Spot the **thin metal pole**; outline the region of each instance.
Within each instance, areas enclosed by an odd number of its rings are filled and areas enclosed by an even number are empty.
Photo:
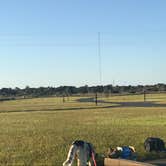
[[[102,62],[101,55],[101,35],[99,31],[98,33],[98,50],[99,64],[99,77],[100,85],[102,85],[102,63],[101,60]]]
[[[146,90],[144,90],[144,102],[146,102]]]
[[[95,95],[95,101],[97,107],[98,104],[98,98],[97,91]]]

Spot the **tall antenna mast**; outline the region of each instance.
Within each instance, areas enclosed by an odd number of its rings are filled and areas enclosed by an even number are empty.
[[[101,53],[100,44],[101,46],[100,39],[100,32],[98,32],[98,51],[99,65],[99,84],[102,85],[102,72],[101,59]],[[95,95],[95,101],[97,107],[98,104],[98,96],[97,91]]]
[[[99,81],[101,86],[102,84],[102,68],[101,59],[102,61],[101,56],[101,40],[100,42],[101,38],[101,35],[99,31],[98,34],[98,50],[99,64]]]

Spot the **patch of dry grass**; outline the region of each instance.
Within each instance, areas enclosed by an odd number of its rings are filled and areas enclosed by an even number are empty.
[[[97,109],[95,108],[94,103],[81,103],[74,101],[79,98],[71,98],[67,103],[62,103],[62,99],[58,98],[40,98],[38,99],[34,99],[10,101],[0,103],[0,111],[10,111],[7,113],[0,113],[0,165],[48,165],[61,166],[66,157],[68,149],[72,141],[76,139],[83,139],[92,142],[95,146],[98,153],[103,154],[109,146],[130,145],[135,146],[139,156],[139,159],[143,159],[157,157],[157,154],[150,155],[144,151],[143,143],[147,136],[156,136],[166,140],[166,109],[162,107],[105,107],[111,105],[111,103],[100,103]],[[142,100],[142,96],[123,96],[119,97],[112,97],[102,100],[113,101],[129,102]],[[149,96],[149,101],[152,100],[155,102],[165,101],[166,95],[159,99],[155,96]],[[73,110],[57,111],[58,109],[69,108],[80,108],[83,107],[83,110],[79,109]],[[32,108],[34,112],[18,112],[23,110],[31,110]],[[14,110],[19,111],[17,112],[10,112]],[[44,111],[45,108],[48,111]]]

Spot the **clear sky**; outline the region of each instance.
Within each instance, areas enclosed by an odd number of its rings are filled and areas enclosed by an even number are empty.
[[[102,84],[112,84],[127,85],[166,83],[165,71],[166,67],[166,0],[2,0],[0,3],[0,87],[24,87],[28,84],[30,87],[49,86],[72,85],[76,86],[89,85],[95,85],[100,84],[99,69],[98,46],[98,32],[101,32]]]

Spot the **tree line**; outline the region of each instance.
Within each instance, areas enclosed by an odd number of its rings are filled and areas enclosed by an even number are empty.
[[[33,88],[28,86],[22,89],[17,87],[15,88],[4,88],[0,89],[0,97],[2,98],[6,97],[10,98],[15,97],[35,97],[54,96],[67,96],[92,93],[104,93],[108,95],[113,94],[141,94],[145,92],[146,90],[146,93],[159,92],[166,92],[166,84],[158,84],[154,85],[144,85],[131,86],[133,85],[125,86],[117,86],[110,85],[100,86],[89,86],[87,85],[79,87],[71,86],[50,87],[45,87]]]

